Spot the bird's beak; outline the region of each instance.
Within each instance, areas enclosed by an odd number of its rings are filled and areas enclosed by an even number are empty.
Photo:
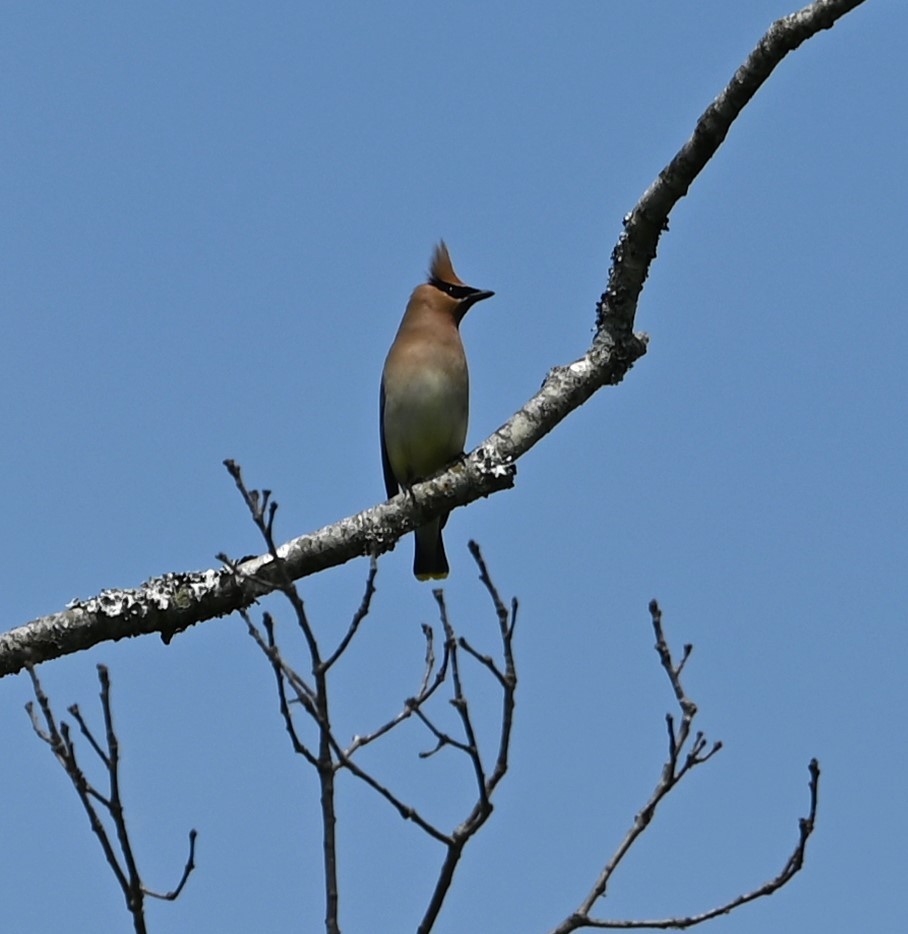
[[[468,309],[478,302],[496,295],[494,291],[478,291],[464,298],[461,303],[462,312],[465,314]]]

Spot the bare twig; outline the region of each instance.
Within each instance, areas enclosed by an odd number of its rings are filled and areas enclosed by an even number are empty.
[[[727,914],[748,903],[772,894],[789,882],[803,867],[807,842],[814,829],[817,809],[820,768],[815,758],[809,764],[809,802],[808,817],[799,819],[799,840],[780,873],[762,885],[719,906],[699,914],[652,920],[599,920],[573,916],[565,922],[578,921],[570,926],[560,926],[557,931],[572,931],[582,927],[597,929],[649,930],[668,929],[685,929]]]
[[[436,671],[433,632],[425,626],[426,661],[418,695],[407,699],[401,712],[368,735],[356,737],[348,750],[344,750],[334,735],[329,710],[328,675],[352,643],[370,609],[377,566],[373,558],[363,600],[336,649],[324,660],[298,591],[288,575],[280,568],[276,573],[279,588],[292,605],[309,652],[311,682],[299,675],[285,660],[276,641],[274,622],[267,612],[263,617],[264,635],[244,610],[242,615],[251,636],[269,660],[276,680],[281,714],[294,749],[317,769],[321,788],[327,932],[339,931],[337,878],[335,774],[344,768],[371,787],[406,819],[448,848],[443,886],[436,886],[430,911],[436,915],[453,876],[453,870],[466,843],[491,813],[490,792],[506,771],[506,755],[511,724],[516,676],[510,647],[513,630],[505,612],[501,630],[505,651],[505,673],[490,660],[469,649],[497,678],[510,702],[506,705],[505,736],[501,742],[493,782],[487,780],[459,668],[457,636],[449,622],[441,593],[436,591],[445,635],[444,654]],[[436,739],[436,751],[446,745],[465,753],[473,764],[479,799],[470,816],[454,833],[448,835],[352,759],[352,754],[415,715]],[[276,508],[269,491],[259,492],[246,488],[239,465],[226,463],[276,566],[284,563],[273,537]],[[453,690],[452,704],[458,712],[464,737],[463,741],[437,728],[423,708],[451,674]],[[318,739],[315,750],[300,737],[293,715],[294,700],[316,724]],[[479,561],[487,587],[498,599],[477,549],[473,552]],[[224,558],[227,567],[240,574],[237,563]]]
[[[353,618],[347,632],[335,650],[323,663],[326,672],[341,656],[349,645],[369,611],[371,606],[371,601],[375,591],[375,580],[377,573],[377,558],[373,555],[370,559],[370,568],[362,601]]]
[[[160,900],[173,901],[178,898],[187,882],[189,877],[195,866],[195,845],[197,837],[197,832],[194,828],[189,835],[189,854],[180,880],[175,888],[165,893],[158,893],[145,888],[146,895]]]
[[[467,844],[492,814],[491,796],[507,771],[517,684],[517,675],[513,652],[513,636],[516,623],[517,601],[513,600],[510,617],[492,582],[478,545],[471,541],[468,545],[480,571],[480,578],[492,598],[498,620],[504,666],[503,674],[497,664],[470,647],[465,651],[493,673],[502,689],[502,709],[499,730],[498,750],[491,773],[487,773],[483,765],[459,671],[456,648],[464,645],[464,639],[457,640],[448,620],[443,597],[439,590],[435,593],[446,634],[446,644],[451,646],[454,695],[452,702],[459,713],[467,740],[465,751],[471,760],[478,785],[478,796],[469,814],[452,834],[429,904],[417,929],[420,934],[427,934],[433,928],[454,878],[455,872]]]
[[[37,702],[45,727],[41,726],[34,704],[29,702],[26,707],[37,735],[48,744],[70,779],[88,816],[92,828],[122,891],[137,934],[146,934],[144,901],[146,897],[172,901],[178,898],[195,866],[194,858],[197,830],[191,829],[189,855],[178,885],[169,893],[159,893],[146,887],[142,881],[127,828],[121,793],[119,771],[120,758],[119,741],[113,726],[109,671],[104,665],[98,665],[98,672],[101,689],[101,702],[104,719],[106,748],[98,741],[76,705],[68,708],[83,735],[107,771],[109,791],[105,796],[91,784],[77,760],[75,746],[68,723],[58,723],[34,667],[28,668]],[[110,817],[119,848],[119,855],[95,804],[100,804]]]
[[[442,623],[446,636],[446,644],[450,647],[452,676],[454,694],[451,703],[459,715],[467,742],[455,744],[467,754],[473,767],[476,780],[480,807],[484,810],[490,808],[487,792],[485,771],[482,764],[481,754],[476,736],[467,698],[464,692],[460,671],[457,637],[448,619],[444,595],[442,589],[432,591],[438,605]]]
[[[446,746],[456,749],[464,753],[470,758],[474,755],[475,749],[470,743],[461,741],[453,737],[436,726],[432,720],[420,707],[414,710],[417,717],[437,740],[436,745],[433,749],[419,753],[419,758],[429,758],[441,749]],[[456,705],[456,701],[451,701],[452,705]],[[455,653],[452,657],[456,658],[456,646]]]
[[[355,736],[352,743],[345,751],[345,757],[352,756],[355,751],[383,736],[412,716],[416,714],[446,680],[449,661],[449,650],[446,642],[444,647],[442,662],[437,671],[435,671],[434,635],[431,627],[423,623],[422,628],[426,643],[425,667],[419,691],[405,701],[403,709],[384,724],[367,734]]]
[[[325,904],[325,927],[328,934],[340,934],[339,915],[338,862],[336,826],[335,770],[332,747],[331,721],[327,683],[328,670],[349,644],[369,608],[375,571],[373,562],[365,597],[347,635],[328,663],[323,662],[317,638],[306,613],[303,601],[287,570],[274,538],[274,523],[278,506],[271,498],[271,492],[251,490],[245,485],[239,465],[229,459],[225,464],[248,508],[251,516],[265,543],[275,569],[277,587],[291,604],[309,653],[312,684],[308,683],[283,660],[278,646],[271,614],[264,614],[265,638],[257,629],[246,612],[242,614],[249,633],[271,662],[277,685],[281,715],[295,752],[303,756],[317,770],[320,787]],[[315,722],[317,730],[316,750],[310,749],[297,732],[287,692],[289,686],[299,703]],[[234,562],[227,565],[239,577],[240,571]]]
[[[310,765],[318,767],[317,757],[301,739],[297,731],[287,694],[288,683],[296,695],[296,700],[316,721],[318,716],[312,690],[298,674],[287,666],[280,654],[274,638],[274,629],[270,614],[265,614],[264,621],[267,637],[263,637],[244,610],[242,616],[247,626],[247,631],[270,661],[277,687],[280,712],[294,752],[306,758]]]
[[[393,807],[402,818],[412,822],[432,838],[444,844],[450,844],[451,837],[427,819],[414,807],[405,803],[381,782],[361,767],[351,758],[346,755],[339,744],[334,744],[333,748],[339,765],[373,789]]]
[[[661,609],[654,599],[648,607],[656,640],[655,648],[669,680],[681,712],[681,724],[676,730],[672,715],[667,715],[668,735],[668,756],[655,789],[646,804],[636,816],[632,826],[604,867],[590,892],[577,909],[554,929],[552,934],[567,934],[581,928],[604,929],[677,929],[690,927],[734,910],[756,899],[773,893],[784,885],[802,868],[807,841],[814,828],[816,813],[819,776],[819,766],[815,758],[810,764],[810,803],[808,817],[800,820],[800,839],[784,868],[776,877],[753,891],[736,897],[716,908],[694,915],[654,920],[617,920],[591,918],[590,913],[595,903],[605,896],[612,876],[628,852],[652,822],[658,806],[688,772],[707,761],[722,748],[720,741],[709,745],[701,731],[691,735],[692,724],[697,712],[696,704],[689,698],[681,681],[681,673],[692,652],[692,645],[685,645],[679,662],[675,664],[663,630]]]
[[[429,626],[422,626],[426,644],[424,669],[418,693],[407,699],[401,712],[370,733],[356,737],[346,751],[335,737],[329,713],[327,676],[348,650],[370,609],[377,566],[373,558],[362,603],[336,649],[323,661],[315,633],[305,615],[301,599],[289,576],[278,570],[279,588],[293,605],[310,654],[311,681],[300,676],[282,655],[275,634],[275,625],[269,614],[264,614],[262,633],[244,610],[243,615],[248,631],[270,663],[277,683],[280,710],[294,750],[317,769],[321,788],[326,894],[326,930],[331,934],[339,930],[334,831],[336,816],[334,785],[336,773],[344,769],[370,787],[402,816],[446,848],[445,858],[419,930],[428,932],[436,920],[465,847],[492,813],[491,794],[506,772],[517,679],[512,647],[517,608],[516,600],[509,615],[492,583],[477,545],[471,543],[471,551],[480,569],[480,575],[493,600],[499,624],[503,660],[502,665],[458,637],[449,621],[442,591],[434,591],[445,636],[442,659],[437,669],[433,633]],[[466,754],[472,766],[477,790],[476,802],[463,822],[450,834],[441,829],[354,760],[353,754],[415,716],[435,738],[435,749],[422,754],[423,758],[447,746]],[[485,769],[473,717],[461,675],[459,653],[461,648],[494,676],[502,691],[503,701],[498,750],[491,775]],[[272,536],[276,508],[268,492],[259,494],[246,488],[238,465],[227,464],[275,563],[283,563]],[[425,708],[449,677],[452,688],[451,702],[458,714],[462,739],[438,727]],[[314,721],[318,735],[317,750],[310,747],[299,735],[293,715],[294,702]],[[237,563],[224,559],[228,567],[239,573]]]

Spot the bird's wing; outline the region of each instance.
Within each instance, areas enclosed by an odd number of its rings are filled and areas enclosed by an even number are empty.
[[[385,391],[383,380],[380,391],[380,432],[382,463],[387,494],[389,499],[396,495],[399,491],[399,485],[394,473],[389,459],[385,440],[384,425]]]

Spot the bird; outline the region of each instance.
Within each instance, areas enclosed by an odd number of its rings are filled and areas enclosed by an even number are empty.
[[[467,363],[458,325],[475,303],[494,296],[494,292],[468,286],[456,275],[444,240],[435,246],[427,281],[415,287],[383,366],[380,396],[380,441],[385,485],[389,500],[402,489],[410,491],[414,483],[431,477],[462,455],[467,431],[469,403],[469,380]],[[413,572],[418,580],[439,580],[448,577],[449,569],[441,533],[448,517],[447,513],[415,529],[415,552]]]

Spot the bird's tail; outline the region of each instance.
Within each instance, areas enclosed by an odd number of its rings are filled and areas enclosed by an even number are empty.
[[[442,579],[447,578],[449,571],[442,536],[442,529],[447,515],[415,530],[415,553],[413,571],[418,580]]]

